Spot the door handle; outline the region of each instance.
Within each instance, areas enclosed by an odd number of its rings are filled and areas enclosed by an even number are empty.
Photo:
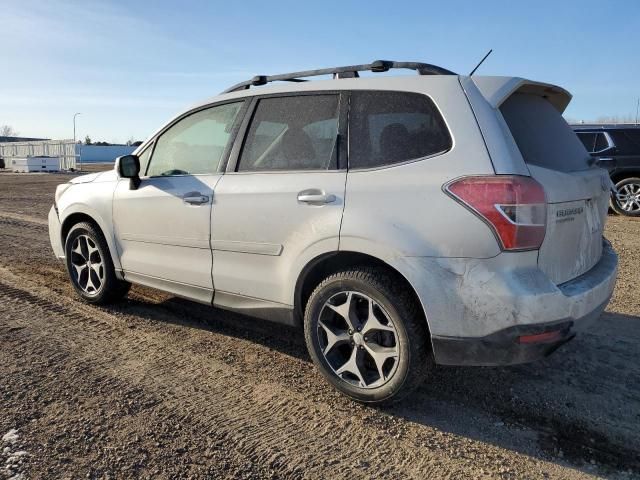
[[[189,195],[183,197],[183,201],[186,203],[193,205],[200,205],[205,204],[209,202],[209,196],[203,195],[199,195],[187,194]]]
[[[313,205],[323,205],[337,201],[335,195],[331,194],[327,194],[323,191],[318,189],[307,189],[309,190],[304,190],[298,193],[297,198],[298,202]]]

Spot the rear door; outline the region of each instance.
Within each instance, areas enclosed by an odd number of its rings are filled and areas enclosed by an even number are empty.
[[[546,236],[539,252],[539,267],[557,284],[568,281],[586,272],[598,262],[602,253],[603,231],[607,213],[611,184],[607,171],[596,166],[584,146],[563,118],[560,111],[545,98],[535,93],[516,93],[509,96],[500,106],[500,111],[532,176],[544,186],[548,204]]]
[[[253,101],[249,123],[242,128],[246,133],[243,141],[238,141],[226,172],[216,187],[216,201],[212,218],[213,277],[216,288],[214,304],[230,307],[254,303],[262,309],[264,301],[287,305],[292,305],[295,275],[301,265],[319,253],[337,250],[344,203],[346,171],[337,164],[343,156],[338,151],[346,149],[346,142],[338,142],[339,133],[345,129],[346,97],[338,93],[323,92],[257,98]]]

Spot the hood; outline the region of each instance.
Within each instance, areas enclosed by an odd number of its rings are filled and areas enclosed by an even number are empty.
[[[100,172],[83,175],[74,178],[68,183],[77,184],[89,183],[99,179],[102,181],[109,181],[115,179],[116,175],[114,170],[110,170],[108,171]]]

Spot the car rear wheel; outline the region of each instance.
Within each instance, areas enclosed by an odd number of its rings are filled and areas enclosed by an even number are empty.
[[[126,295],[130,287],[129,283],[117,279],[106,240],[100,231],[93,224],[86,222],[82,222],[73,226],[67,236],[65,244],[65,253],[67,270],[74,288],[81,298],[89,303],[104,304],[120,299]]]
[[[640,216],[640,178],[634,178],[627,178],[620,181],[616,184],[616,194],[612,196],[611,202],[611,206],[614,211],[620,215],[631,216],[635,217]]]
[[[323,280],[312,293],[307,304],[304,321],[306,343],[313,361],[328,381],[341,392],[362,403],[378,404],[402,398],[423,382],[433,365],[425,321],[418,308],[416,302],[399,279],[383,270],[363,267],[336,273]]]

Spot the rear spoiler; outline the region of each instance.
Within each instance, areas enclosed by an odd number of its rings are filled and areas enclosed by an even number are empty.
[[[470,77],[478,89],[493,108],[499,108],[505,100],[515,93],[523,93],[537,95],[547,99],[560,113],[564,112],[572,97],[570,93],[562,88],[557,86],[540,82],[537,82],[515,77],[502,77],[481,76],[477,77]]]

